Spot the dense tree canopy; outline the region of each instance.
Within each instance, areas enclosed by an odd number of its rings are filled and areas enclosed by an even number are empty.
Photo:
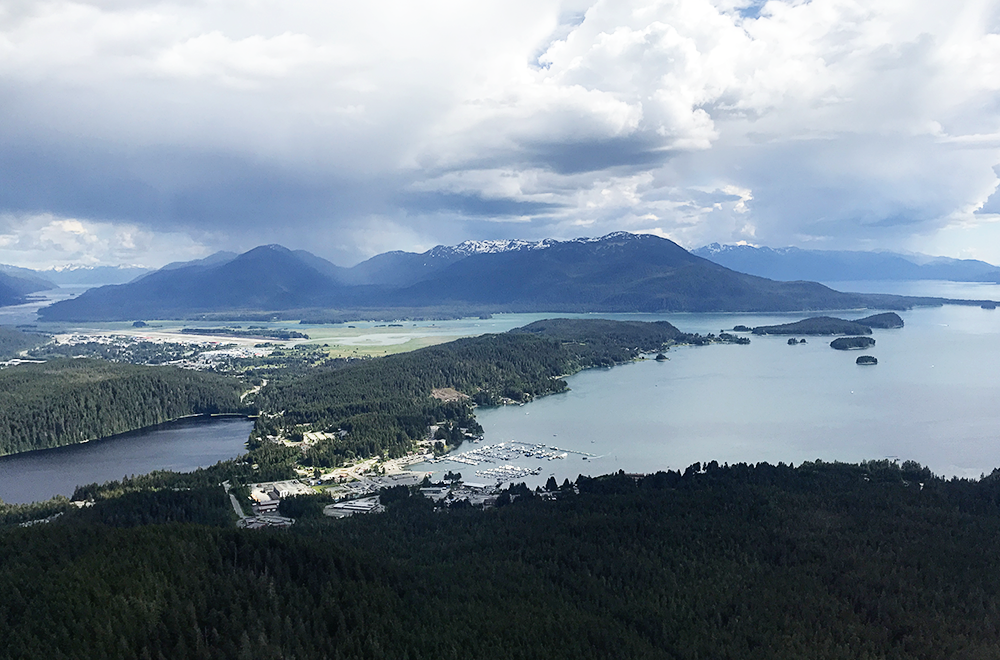
[[[450,658],[891,658],[997,657],[1000,652],[1000,556],[1000,480],[991,476],[979,482],[936,479],[917,464],[723,466],[713,463],[636,479],[625,474],[578,480],[579,496],[564,488],[549,502],[515,487],[501,509],[435,511],[428,500],[412,496],[391,503],[387,513],[340,520],[304,518],[286,532],[253,532],[221,527],[229,504],[221,488],[150,493],[104,501],[29,529],[0,529],[0,638],[0,657],[303,658],[321,657]]]
[[[50,336],[38,333],[27,332],[14,328],[0,326],[0,358],[9,358],[24,350],[33,348],[41,344],[50,340]]]

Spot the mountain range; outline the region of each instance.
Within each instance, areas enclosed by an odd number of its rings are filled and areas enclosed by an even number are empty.
[[[26,302],[30,294],[51,290],[66,286],[73,287],[81,287],[125,283],[150,272],[147,268],[124,266],[73,267],[56,269],[36,270],[4,264],[0,264],[0,307],[19,304]]]
[[[779,248],[759,247],[748,245],[722,245],[714,243],[691,251],[697,255],[736,271],[782,281],[801,280],[836,282],[867,280],[881,281],[896,280],[943,280],[969,282],[1000,282],[1000,268],[982,261],[882,252],[808,250],[793,247]]]
[[[128,283],[91,289],[78,297],[53,304],[39,311],[42,320],[76,321],[178,318],[214,313],[286,312],[312,310],[474,309],[486,311],[625,312],[792,311],[873,307],[891,309],[943,302],[936,299],[842,293],[811,281],[782,282],[740,273],[688,252],[668,239],[618,232],[606,236],[565,241],[481,241],[438,247],[421,254],[391,251],[347,269],[305,251],[293,251],[278,245],[260,246],[242,254],[220,253],[198,261],[172,264]]]
[[[27,301],[27,296],[34,293],[55,288],[54,284],[41,277],[33,270],[10,266],[0,265],[0,306],[16,305]]]
[[[150,269],[137,266],[82,266],[34,271],[41,277],[60,287],[67,286],[75,287],[80,286],[96,286],[126,283],[152,271]]]

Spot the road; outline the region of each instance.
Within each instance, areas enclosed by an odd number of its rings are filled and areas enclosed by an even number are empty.
[[[236,514],[240,520],[242,520],[247,517],[244,513],[240,504],[235,495],[230,492],[230,485],[228,481],[223,482],[224,489],[229,496],[233,507]]]

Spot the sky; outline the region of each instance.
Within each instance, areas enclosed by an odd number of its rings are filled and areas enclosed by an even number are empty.
[[[0,0],[0,262],[29,267],[130,264],[152,266],[270,243],[309,250],[344,266],[388,250],[418,251],[471,239],[597,237],[618,230],[658,234],[691,249],[712,242],[812,248],[911,251],[1000,262],[1000,0],[698,0],[529,1],[373,0],[362,2],[272,0],[93,1]]]

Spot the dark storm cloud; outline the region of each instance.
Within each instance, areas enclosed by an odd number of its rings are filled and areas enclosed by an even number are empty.
[[[623,168],[631,170],[644,170],[658,167],[672,155],[647,135],[635,135],[624,138],[588,141],[544,142],[527,143],[523,145],[523,158],[527,165],[548,169],[560,174],[574,174]]]
[[[215,230],[248,229],[278,222],[292,226],[321,218],[333,220],[387,210],[379,181],[367,179],[362,186],[341,178],[283,169],[270,162],[256,162],[245,155],[207,152],[193,149],[159,147],[137,150],[112,150],[96,144],[6,144],[0,148],[0,169],[5,173],[0,184],[0,206],[10,212],[48,212],[66,216],[129,221],[152,225],[161,230],[210,227]]]
[[[545,214],[564,208],[561,204],[517,200],[513,199],[491,199],[476,195],[445,193],[411,193],[397,197],[401,208],[405,208],[409,213],[428,213],[444,211],[461,216],[476,218],[511,217]]]

